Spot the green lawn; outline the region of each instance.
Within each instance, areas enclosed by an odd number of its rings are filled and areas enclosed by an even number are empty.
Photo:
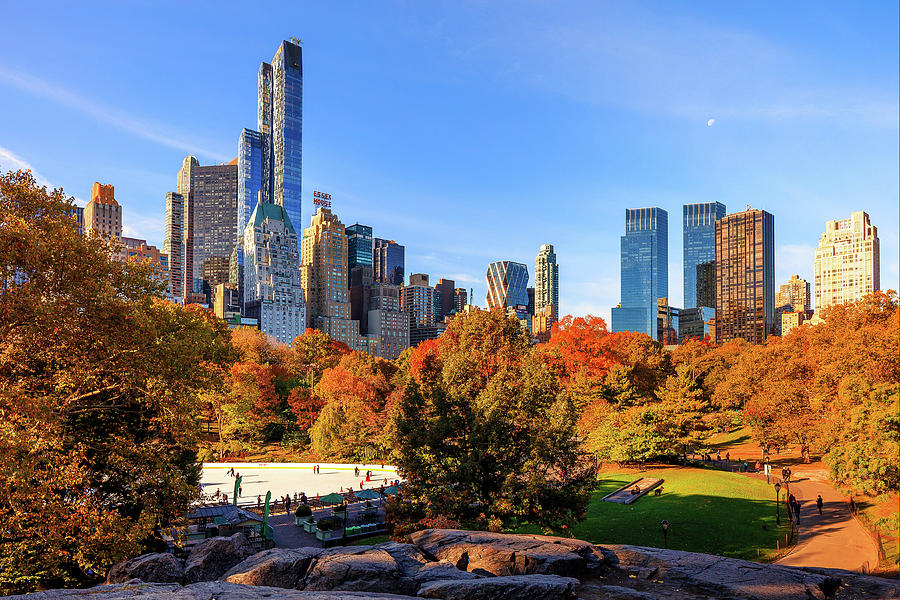
[[[668,548],[756,560],[767,560],[776,554],[776,539],[783,545],[787,527],[776,530],[775,517],[774,489],[764,482],[737,474],[714,470],[687,468],[660,468],[638,473],[601,473],[598,487],[591,500],[585,520],[574,527],[570,533],[576,538],[600,544],[627,544],[657,547],[664,545],[661,523],[665,518],[669,523]],[[650,494],[630,505],[602,502],[601,497],[634,480],[641,476],[664,478],[662,495],[657,497]],[[539,533],[537,528],[524,527],[521,532]],[[782,505],[782,524],[788,523]]]

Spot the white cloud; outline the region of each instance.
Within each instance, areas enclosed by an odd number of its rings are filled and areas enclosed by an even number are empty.
[[[22,170],[30,170],[38,185],[45,186],[49,189],[54,189],[55,186],[45,177],[38,172],[31,164],[8,149],[0,146],[0,173],[5,173],[9,171]],[[73,197],[77,206],[85,207],[86,203],[85,201],[77,197]]]
[[[0,82],[9,86],[67,107],[135,136],[161,145],[193,154],[198,154],[221,162],[230,161],[232,157],[202,147],[193,141],[182,139],[173,134],[170,129],[162,126],[158,123],[151,123],[120,110],[105,106],[90,99],[82,97],[59,86],[30,75],[15,72],[0,67]]]

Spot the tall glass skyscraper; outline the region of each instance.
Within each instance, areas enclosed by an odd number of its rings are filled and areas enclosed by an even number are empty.
[[[529,277],[526,265],[511,261],[499,261],[490,264],[486,274],[486,280],[488,292],[487,297],[487,304],[489,310],[498,307],[508,308],[527,307],[529,302],[527,289]]]
[[[715,236],[715,222],[725,217],[726,209],[724,204],[717,202],[683,205],[683,272],[684,308],[713,307],[715,302],[714,290]]]
[[[373,263],[373,246],[372,227],[363,225],[357,223],[346,228],[346,234],[348,238],[348,264],[350,271],[355,267],[372,267]]]
[[[262,137],[259,132],[247,129],[243,129],[240,135],[238,151],[238,194],[237,237],[242,248],[244,232],[251,214],[255,208],[262,188]]]
[[[405,247],[391,240],[374,238],[373,256],[374,278],[376,282],[403,286],[405,282]]]
[[[271,64],[262,63],[258,77],[258,127],[261,138],[261,175],[263,191],[266,201],[282,206],[293,224],[302,224],[301,204],[302,182],[302,50],[299,39],[292,38],[291,41],[283,41],[276,52]]]
[[[668,297],[667,243],[668,237],[667,212],[660,208],[626,209],[626,235],[621,238],[621,298],[620,305],[612,309],[612,332],[630,331],[645,333],[653,339],[657,339],[657,299]]]

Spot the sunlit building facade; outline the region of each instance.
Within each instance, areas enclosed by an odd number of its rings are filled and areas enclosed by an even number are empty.
[[[401,286],[405,285],[405,247],[392,240],[373,238],[373,262],[374,280],[378,282]]]
[[[551,321],[555,322],[558,318],[559,304],[559,271],[554,248],[552,244],[545,244],[540,247],[535,263],[534,309],[532,314],[536,315],[546,307],[551,307]]]
[[[499,261],[489,264],[486,275],[487,293],[486,301],[488,309],[499,307],[504,309],[522,307],[527,312],[528,300],[527,292],[529,277],[527,265],[511,261]]]
[[[716,222],[716,294],[715,341],[720,344],[737,337],[756,344],[764,343],[767,336],[774,332],[774,275],[775,269],[774,240],[774,216],[765,211],[749,208],[742,212],[731,214]]]
[[[122,234],[122,208],[115,199],[114,185],[103,185],[98,182],[94,182],[90,195],[90,200],[84,210],[84,231],[89,232],[95,232],[106,239],[119,238]]]
[[[880,290],[880,243],[876,227],[872,225],[868,213],[861,211],[856,211],[847,219],[827,222],[825,231],[819,240],[814,259],[814,276],[815,310],[818,312],[832,305],[858,300],[867,294]]]

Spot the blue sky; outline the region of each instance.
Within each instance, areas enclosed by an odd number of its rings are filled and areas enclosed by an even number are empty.
[[[407,273],[424,272],[474,288],[477,303],[484,305],[486,266],[493,260],[517,260],[532,268],[539,244],[554,243],[560,264],[561,314],[598,314],[606,319],[619,298],[619,244],[626,207],[659,206],[669,211],[670,303],[681,303],[681,208],[684,203],[722,201],[732,213],[749,205],[775,214],[777,284],[796,272],[811,281],[814,248],[827,220],[845,218],[854,210],[868,210],[882,240],[882,288],[898,288],[898,6],[896,2],[699,3],[473,2],[450,2],[172,3],[162,2],[6,4],[0,52],[0,169],[29,165],[41,178],[84,201],[94,180],[114,184],[128,233],[162,246],[165,193],[174,189],[176,169],[189,152],[206,164],[234,159],[240,129],[256,125],[256,74],[260,61],[270,61],[281,38],[301,37],[304,44],[304,219],[310,215],[314,188],[333,194],[335,212],[348,225],[358,221],[407,246]]]

